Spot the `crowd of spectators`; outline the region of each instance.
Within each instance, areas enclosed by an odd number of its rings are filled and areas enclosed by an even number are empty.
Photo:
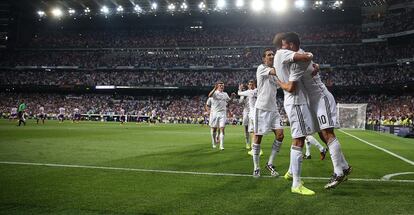
[[[111,70],[54,70],[50,71],[38,70],[22,70],[20,71],[0,70],[0,85],[35,85],[58,86],[90,86],[105,85],[128,86],[174,86],[197,87],[204,87],[213,86],[217,81],[221,80],[228,86],[236,87],[241,83],[245,83],[249,80],[256,79],[255,69],[243,70],[171,70],[152,71],[116,70]],[[414,82],[414,71],[413,64],[379,66],[361,67],[337,68],[331,68],[321,69],[320,74],[322,79],[327,86],[359,86],[389,84],[405,84],[410,82]]]
[[[193,49],[177,50],[173,49],[152,51],[151,49],[137,50],[120,50],[80,51],[76,50],[66,51],[20,51],[4,53],[0,57],[0,66],[10,67],[21,66],[75,66],[80,68],[93,69],[102,67],[113,68],[121,66],[130,66],[143,68],[147,67],[152,68],[163,68],[205,66],[243,68],[251,68],[261,63],[262,53],[265,47],[245,48],[238,48]],[[352,45],[340,45],[336,46],[328,45],[308,46],[304,45],[303,49],[312,52],[315,57],[314,61],[323,64],[328,64],[332,66],[354,65],[366,63],[383,63],[394,62],[399,59],[408,58],[414,58],[414,39],[406,43],[398,45],[389,45],[385,43],[358,44]]]
[[[75,108],[79,108],[82,114],[118,115],[121,108],[125,109],[128,115],[132,115],[151,116],[154,109],[157,116],[162,121],[180,118],[195,119],[203,118],[206,114],[204,107],[207,99],[206,95],[198,96],[142,96],[108,95],[93,94],[71,95],[49,94],[10,94],[0,93],[0,115],[7,116],[12,107],[17,107],[19,103],[25,102],[28,108],[26,112],[31,116],[36,116],[39,112],[39,107],[43,106],[46,113],[50,116],[56,116],[60,107],[66,108],[66,114],[69,118]],[[367,103],[367,118],[371,121],[376,120],[397,122],[407,118],[412,119],[414,112],[414,97],[411,95],[396,96],[382,95],[373,95],[365,96],[350,95],[335,98],[338,103]],[[236,96],[228,105],[228,118],[240,120],[242,117],[242,106]],[[285,111],[283,110],[282,99],[278,97],[278,107],[283,119],[287,119]]]
[[[349,24],[339,24],[335,25],[319,25],[311,26],[307,25],[289,26],[256,26],[246,25],[241,27],[232,25],[230,26],[204,26],[200,29],[192,29],[188,27],[173,27],[151,28],[147,27],[140,29],[136,29],[129,31],[124,30],[90,31],[82,31],[81,33],[74,31],[41,31],[33,36],[32,40],[27,44],[21,44],[24,46],[38,48],[131,48],[154,47],[166,47],[207,46],[257,45],[271,45],[274,35],[278,32],[295,31],[302,35],[302,41],[305,43],[342,43],[359,42],[360,26]]]

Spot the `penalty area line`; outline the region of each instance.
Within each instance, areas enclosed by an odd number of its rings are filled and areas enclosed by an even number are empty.
[[[90,169],[113,170],[119,171],[140,172],[165,173],[170,174],[178,174],[197,175],[218,176],[241,177],[253,177],[249,174],[225,173],[199,172],[187,171],[166,170],[146,169],[134,168],[112,167],[102,166],[80,165],[65,164],[45,163],[19,162],[9,161],[0,161],[0,164],[9,165],[13,165],[36,166],[52,167],[71,168]],[[347,180],[351,181],[374,182],[391,182],[410,183],[414,183],[414,180],[388,180],[380,179],[358,178],[350,178]],[[323,177],[302,177],[303,179],[312,180],[329,180],[329,178]],[[260,176],[266,178],[271,178],[271,176]]]

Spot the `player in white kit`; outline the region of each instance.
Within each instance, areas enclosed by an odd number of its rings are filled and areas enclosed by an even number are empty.
[[[73,116],[72,121],[73,123],[77,122],[77,123],[79,122],[81,117],[79,108],[75,108],[73,112]]]
[[[303,156],[304,159],[311,159],[311,147],[312,145],[318,148],[318,149],[320,153],[320,160],[324,160],[327,152],[328,151],[326,147],[325,149],[316,139],[316,138],[311,135],[307,135],[305,141],[305,153]]]
[[[58,119],[61,124],[64,120],[65,114],[65,108],[64,107],[60,107],[59,110],[59,112]]]
[[[250,142],[249,123],[249,110],[250,110],[249,106],[249,102],[250,98],[244,94],[242,93],[250,91],[250,89],[245,90],[244,84],[240,84],[239,87],[238,95],[240,96],[239,101],[239,105],[240,103],[243,107],[243,113],[242,124],[244,128],[244,130],[246,149],[250,149]],[[242,95],[240,94],[241,92],[242,94]]]
[[[224,93],[224,83],[220,81],[218,82],[217,82],[214,88],[209,94],[208,96],[212,98],[213,99],[211,103],[211,108],[210,127],[214,129],[212,130],[217,130],[218,127],[220,131],[219,137],[220,149],[220,150],[224,150],[224,144],[225,128],[227,117],[227,104],[231,99],[225,91]],[[213,132],[211,133],[213,139],[215,136]]]
[[[307,101],[307,99],[301,79],[306,70],[298,68],[298,64],[309,64],[313,56],[311,53],[306,53],[300,54],[291,50],[285,49],[282,48],[277,50],[274,60],[274,64],[276,68],[278,80],[278,83],[284,91],[284,107],[290,123],[292,142],[290,157],[290,165],[289,170],[293,175],[293,181],[291,189],[292,193],[297,193],[303,195],[314,195],[315,193],[304,186],[300,178],[303,157],[302,150],[306,136],[311,134],[316,131]],[[287,33],[286,34],[278,35],[279,40],[275,39],[276,43],[275,45],[279,48],[281,47],[281,38],[293,43],[299,47],[299,38],[292,37]],[[295,65],[294,62],[298,62]]]
[[[281,147],[284,136],[283,135],[283,127],[282,122],[277,105],[276,96],[277,92],[276,79],[276,72],[273,64],[274,52],[270,49],[265,49],[262,56],[263,63],[258,66],[256,74],[257,82],[257,100],[255,104],[254,117],[254,141],[252,145],[253,161],[254,166],[253,177],[260,177],[260,159],[261,141],[263,136],[270,131],[274,132],[275,138],[273,142],[271,151],[268,162],[266,163],[265,168],[270,171],[271,176],[276,177],[279,175],[273,163],[275,158]]]
[[[325,189],[334,188],[342,182],[347,180],[348,175],[352,172],[352,166],[350,166],[346,160],[342,151],[341,146],[334,132],[334,128],[337,126],[336,111],[336,103],[334,98],[323,83],[319,75],[314,72],[319,70],[319,66],[316,64],[307,65],[307,71],[302,78],[302,82],[309,99],[310,110],[314,117],[314,122],[318,125],[320,130],[319,135],[322,140],[326,143],[329,149],[332,162],[334,168],[334,172],[331,178],[325,186]],[[294,49],[287,41],[283,41],[284,46],[289,49]],[[299,50],[299,52],[304,52],[303,50]]]
[[[207,100],[205,107],[205,111],[209,114],[208,125],[210,126],[210,131],[211,137],[212,147],[215,148],[219,142],[219,140],[220,130],[217,128],[219,127],[211,127],[212,126],[210,123],[212,120],[213,114],[215,111],[216,110],[212,109],[216,107],[216,105],[212,105],[213,101],[214,102],[216,101],[211,97],[210,96]]]
[[[14,107],[12,108],[11,109],[10,116],[9,117],[9,121],[17,119],[17,110],[19,110],[15,107]]]
[[[37,120],[37,124],[39,124],[39,120],[42,120],[42,124],[44,124],[46,117],[45,110],[44,112],[44,107],[42,106],[40,107],[39,108],[39,113],[38,111],[36,122]]]
[[[125,110],[121,107],[119,112],[120,118],[121,119],[119,119],[121,124],[125,123],[126,121]]]

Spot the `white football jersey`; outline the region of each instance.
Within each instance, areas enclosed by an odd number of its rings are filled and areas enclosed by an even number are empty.
[[[121,115],[125,115],[125,110],[124,109],[120,109],[120,113]]]
[[[11,114],[16,114],[17,112],[17,108],[12,108],[11,110]]]
[[[306,92],[311,103],[312,102],[318,102],[322,96],[326,96],[330,94],[331,94],[321,79],[319,73],[312,77],[312,73],[314,69],[311,62],[311,65],[307,68],[307,72],[303,75],[302,82],[304,86]]]
[[[40,107],[39,109],[39,113],[42,113],[43,115],[44,111],[44,107]]]
[[[276,72],[279,79],[283,82],[287,82],[292,81],[296,83],[295,91],[291,93],[284,90],[284,104],[292,104],[296,105],[307,104],[307,99],[306,95],[304,91],[304,87],[301,79],[306,70],[310,63],[311,62],[301,62],[295,63],[293,59],[295,52],[285,49],[279,49],[276,53],[274,60],[274,64],[276,68]]]
[[[257,79],[257,100],[255,106],[258,109],[269,111],[277,112],[277,105],[276,98],[277,90],[276,77],[272,75],[269,74],[272,69],[272,68],[264,64],[261,64],[257,69],[256,75]]]
[[[239,100],[239,104],[240,102],[243,106],[243,112],[244,114],[248,114],[249,112],[249,97],[243,96],[241,96]]]
[[[226,112],[227,103],[230,99],[230,98],[226,92],[215,91],[212,96],[213,100],[211,105],[213,111],[214,110],[216,112]]]
[[[78,114],[79,113],[79,109],[77,108],[75,108],[74,111],[75,114]]]
[[[59,114],[65,114],[65,108],[61,107],[59,109]]]
[[[249,113],[253,114],[257,98],[257,89],[252,89],[254,90],[239,91],[238,94],[240,96],[246,96],[248,98],[249,112]]]

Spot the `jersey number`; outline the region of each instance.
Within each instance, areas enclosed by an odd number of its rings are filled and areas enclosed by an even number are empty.
[[[318,117],[319,123],[322,124],[326,124],[327,120],[326,122],[326,118],[325,115],[321,115],[323,116]]]

